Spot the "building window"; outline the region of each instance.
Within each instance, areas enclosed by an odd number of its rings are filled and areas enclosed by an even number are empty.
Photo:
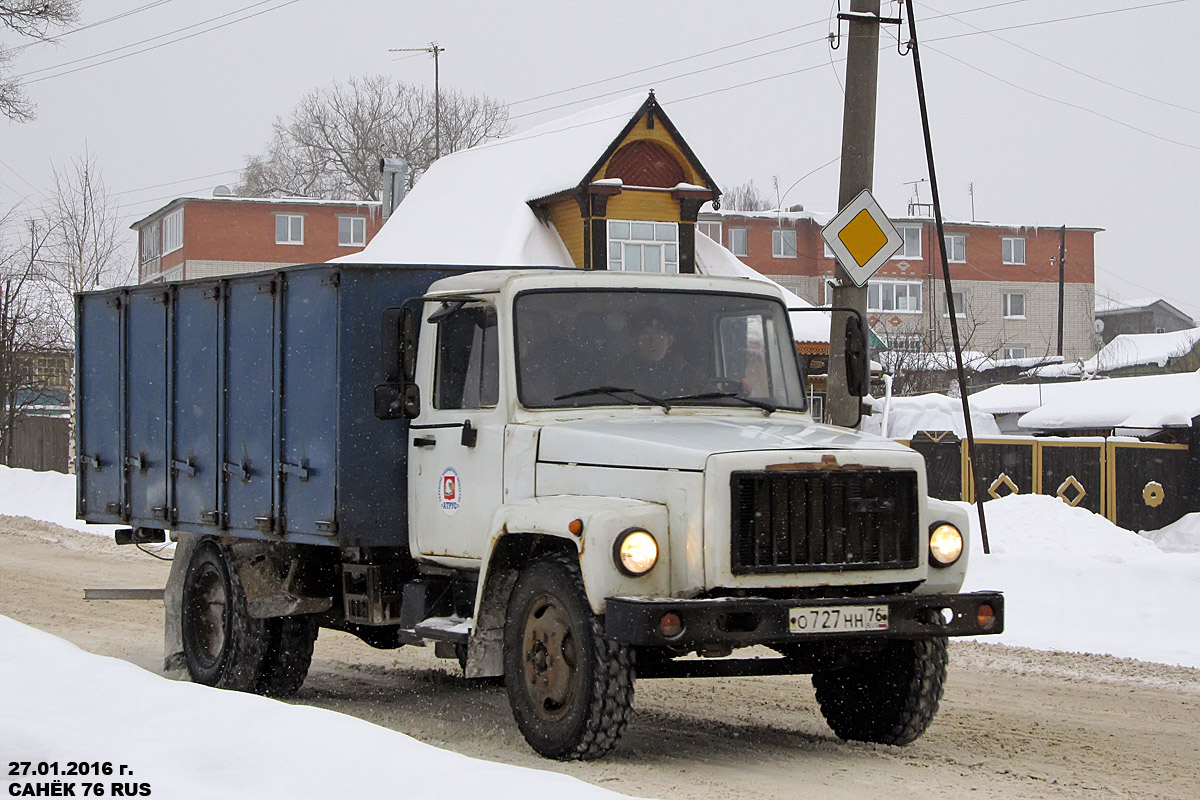
[[[1003,316],[1006,318],[1023,319],[1026,317],[1025,312],[1025,295],[1022,293],[1005,293],[1003,296]]]
[[[1026,347],[1004,347],[1002,350],[1002,357],[1005,359],[1022,359],[1026,358]]]
[[[363,247],[366,243],[366,218],[355,216],[338,216],[338,246],[346,246]]]
[[[793,259],[797,257],[797,235],[795,230],[775,229],[772,230],[773,258],[788,258]]]
[[[921,246],[921,230],[920,226],[905,226],[901,225],[896,227],[903,239],[903,245],[899,251],[892,257],[893,260],[906,259],[922,259]]]
[[[965,263],[965,235],[954,235],[948,234],[944,237],[946,257],[949,263]]]
[[[823,248],[823,254],[825,258],[835,259],[836,257],[829,245],[822,236]]]
[[[961,318],[967,316],[967,306],[964,292],[953,292],[952,295],[953,300],[952,304],[955,311],[955,316]],[[949,317],[949,307],[943,317]]]
[[[729,229],[730,236],[729,239],[729,248],[734,255],[743,257],[748,256],[748,230],[743,228]]]
[[[300,215],[276,214],[276,244],[303,244],[304,217]]]
[[[1022,237],[1002,237],[1002,263],[1007,264],[1023,265],[1026,263],[1025,252],[1025,239]]]
[[[701,221],[697,223],[697,230],[701,233],[707,236],[714,241],[718,243],[722,241],[721,234],[722,222]]]
[[[183,209],[181,208],[165,216],[162,223],[162,254],[168,254],[183,247]]]
[[[141,229],[141,260],[143,263],[158,258],[161,254],[161,247],[162,235],[160,222],[157,221]]]
[[[896,352],[915,353],[919,353],[923,351],[923,342],[922,337],[918,334],[905,334],[903,335],[893,335],[888,338],[889,349]]]
[[[677,225],[673,223],[653,222],[641,222],[610,220],[608,224],[608,269],[612,271],[623,271],[657,273],[678,273]]]
[[[868,311],[875,312],[892,312],[915,313],[922,311],[922,286],[920,282],[881,281],[877,282],[872,281],[868,285]]]

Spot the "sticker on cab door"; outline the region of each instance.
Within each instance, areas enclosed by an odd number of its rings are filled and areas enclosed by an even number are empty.
[[[462,489],[459,477],[455,469],[450,466],[442,474],[439,483],[439,504],[444,514],[451,517],[459,510],[461,502],[461,493]]]

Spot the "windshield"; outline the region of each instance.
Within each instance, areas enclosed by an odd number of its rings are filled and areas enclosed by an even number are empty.
[[[784,309],[781,303],[765,297],[681,291],[608,291],[590,290],[527,291],[515,300],[518,390],[521,404],[532,409],[630,404],[643,405],[720,405],[803,410],[805,401],[801,376]]]

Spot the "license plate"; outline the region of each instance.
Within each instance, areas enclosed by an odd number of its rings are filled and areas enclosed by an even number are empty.
[[[798,634],[879,631],[888,630],[888,607],[884,605],[872,605],[868,606],[830,606],[803,608],[792,608],[789,613],[789,628],[791,633]]]

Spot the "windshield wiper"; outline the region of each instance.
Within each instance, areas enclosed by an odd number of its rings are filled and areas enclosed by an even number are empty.
[[[669,409],[674,404],[683,402],[725,399],[734,399],[772,414],[778,408],[767,402],[751,398],[732,392],[709,392],[704,393],[668,398],[664,402],[664,408]]]
[[[645,394],[629,388],[610,386],[599,386],[582,389],[552,398],[554,402],[597,394],[606,394],[631,405],[639,405],[633,401],[620,395],[624,394],[630,394],[651,404],[666,407],[666,402],[662,399]]]

